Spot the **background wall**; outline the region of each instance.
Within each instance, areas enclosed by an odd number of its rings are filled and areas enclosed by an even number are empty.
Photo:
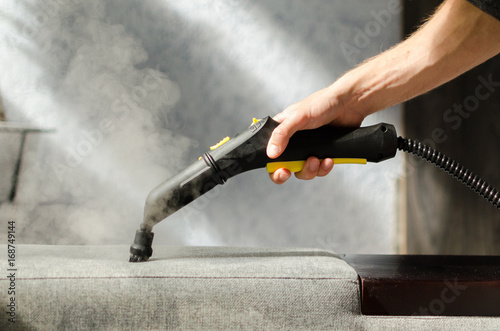
[[[500,57],[496,56],[490,60],[436,89],[407,103],[405,107],[405,126],[408,136],[423,141],[449,156],[496,188],[500,188],[500,155],[499,151],[500,131]],[[438,168],[410,157],[406,167],[408,193],[408,210],[407,214],[408,228],[408,252],[416,254],[491,254],[498,255],[500,251],[500,213],[494,206]],[[406,33],[410,33],[414,27],[419,25],[423,18],[428,16],[441,1],[405,2],[404,20]]]
[[[3,202],[0,206],[1,220],[16,219],[18,243],[79,244],[103,244],[130,243],[141,221],[144,201],[149,191],[160,182],[181,170],[224,136],[232,136],[248,127],[252,118],[270,115],[328,85],[348,69],[398,42],[401,34],[399,1],[301,1],[227,0],[211,1],[51,0],[0,3],[0,88],[7,120],[58,129],[55,133],[31,134],[27,138],[17,197],[14,203]],[[155,244],[190,245],[299,246],[324,248],[353,253],[389,253],[395,251],[397,219],[397,187],[402,160],[398,157],[380,164],[363,166],[338,166],[329,177],[308,182],[293,180],[282,186],[273,185],[264,170],[238,176],[155,227]],[[366,119],[366,125],[384,121],[394,123],[401,132],[399,106]],[[13,134],[0,136],[6,149],[2,153],[3,163],[12,162],[17,137]],[[6,241],[6,227],[1,227],[1,240]]]

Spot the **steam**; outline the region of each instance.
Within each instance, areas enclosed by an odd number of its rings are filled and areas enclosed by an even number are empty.
[[[36,60],[22,51],[17,61],[35,62],[40,67],[35,72],[31,65],[25,70],[13,63],[18,75],[27,76],[35,74],[26,85],[28,97],[37,99],[38,112],[33,112],[33,104],[18,99],[18,109],[32,123],[55,127],[58,133],[29,137],[18,196],[20,240],[27,242],[74,243],[100,244],[130,241],[142,218],[144,199],[150,189],[179,169],[186,151],[193,144],[190,139],[178,134],[174,137],[160,129],[182,94],[179,86],[165,74],[154,68],[139,68],[149,57],[140,41],[126,32],[123,25],[106,23],[105,2],[89,1],[70,1],[63,3],[53,2],[51,9],[41,2],[20,9],[28,10],[27,16],[18,25],[33,28],[29,36],[16,32],[27,40],[17,40],[18,45],[36,51],[43,49]],[[44,22],[35,30],[37,18]],[[15,118],[16,114],[10,110],[8,117]],[[17,79],[11,79],[7,84],[14,85]],[[49,19],[41,18],[42,13]]]
[[[351,4],[339,1],[319,2],[312,6],[306,2],[229,0],[187,2],[166,0],[139,1],[123,0],[29,0],[20,2],[5,1],[0,4],[0,86],[7,119],[57,129],[57,133],[28,135],[16,203],[0,205],[0,217],[17,220],[19,243],[82,244],[131,243],[135,231],[142,220],[145,198],[152,188],[196,160],[199,155],[227,135],[233,136],[248,127],[252,118],[271,115],[333,81],[350,67],[337,43],[355,38],[355,24],[372,20],[371,11],[385,9],[386,3]],[[263,170],[235,177],[155,228],[155,244],[204,245],[311,246],[353,253],[374,252],[391,253],[397,176],[384,176],[386,172],[395,173],[396,160],[371,166],[338,166],[329,177],[309,183],[291,180],[284,187],[272,184]],[[360,50],[359,57],[368,57],[393,44],[398,39],[397,20],[393,19],[381,33],[370,40],[370,46]],[[398,123],[399,118],[390,111],[369,120]]]

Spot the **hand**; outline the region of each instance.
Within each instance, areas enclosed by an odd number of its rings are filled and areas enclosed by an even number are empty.
[[[309,157],[306,161],[303,168],[300,172],[295,173],[295,176],[299,179],[306,180],[310,180],[316,177],[322,177],[327,175],[333,168],[334,164],[333,160],[329,158],[325,159],[321,162],[318,158],[314,157]],[[277,184],[283,184],[291,176],[291,172],[289,170],[281,168],[276,171],[270,175],[271,180]]]
[[[365,117],[375,112],[407,100],[430,90],[454,78],[475,66],[500,53],[500,21],[465,0],[446,0],[426,23],[411,36],[396,46],[366,61],[343,76],[332,85],[315,93],[298,103],[291,105],[282,112],[275,116],[275,120],[281,123],[273,132],[267,147],[267,155],[271,158],[276,158],[284,151],[291,136],[298,130],[313,129],[327,124],[358,127]],[[309,179],[329,172],[331,164],[321,164],[316,168],[317,161],[311,161],[296,177]],[[270,176],[275,183],[283,183],[291,176],[290,171],[279,169]]]
[[[346,111],[347,108],[342,105],[337,96],[332,85],[331,87],[320,90],[300,102],[287,107],[284,111],[276,115],[273,119],[281,123],[273,132],[267,147],[267,153],[270,158],[276,158],[285,150],[290,138],[296,131],[308,129],[314,129],[327,124],[343,126],[359,126],[364,118],[362,115],[354,111]],[[305,162],[303,169],[295,174],[298,179],[309,180],[317,176],[321,177],[327,175],[333,168],[333,159],[326,159],[321,162],[318,158],[312,157]],[[286,169],[279,169],[270,175],[271,180],[277,184],[283,184],[291,175],[290,171]]]

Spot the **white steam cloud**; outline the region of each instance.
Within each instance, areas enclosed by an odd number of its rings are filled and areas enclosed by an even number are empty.
[[[155,185],[180,169],[185,152],[193,142],[179,134],[173,137],[161,129],[162,122],[182,95],[179,86],[163,73],[153,68],[139,68],[149,57],[139,39],[126,32],[123,25],[106,23],[105,1],[71,1],[35,2],[7,6],[7,15],[13,15],[16,25],[5,21],[3,27],[11,31],[16,39],[4,38],[3,42],[11,44],[10,53],[5,51],[4,65],[11,61],[10,70],[3,66],[3,86],[10,85],[5,94],[13,97],[9,103],[7,118],[57,128],[56,133],[29,135],[27,143],[16,204],[7,208],[12,218],[17,218],[19,237],[23,242],[76,243],[97,244],[130,241],[142,218],[142,209],[147,192]],[[17,83],[22,85],[21,89],[16,88]]]
[[[249,125],[252,118],[272,115],[288,105],[329,84],[351,67],[339,45],[341,41],[352,44],[358,30],[374,19],[370,13],[388,9],[389,0],[362,3],[341,1],[187,0],[27,0],[23,1],[3,1],[0,5],[0,89],[8,120],[57,129],[55,133],[28,134],[16,202],[0,204],[0,219],[16,219],[19,243],[81,244],[130,243],[142,219],[144,202],[149,191],[162,181],[181,170],[223,137],[237,134]],[[311,246],[353,253],[392,252],[394,236],[397,162],[387,161],[382,164],[365,166],[338,166],[328,178],[307,182],[291,181],[282,187],[272,184],[264,170],[237,176],[199,201],[155,227],[155,244],[287,246]],[[399,39],[398,16],[393,15],[357,54],[361,60],[393,45]],[[388,112],[369,120],[373,122],[384,120],[397,125],[400,118]],[[17,150],[10,137],[7,153]],[[11,168],[12,159],[0,164]],[[2,188],[9,185],[4,179]]]

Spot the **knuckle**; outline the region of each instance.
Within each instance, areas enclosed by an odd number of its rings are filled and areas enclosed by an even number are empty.
[[[287,136],[287,130],[279,126],[273,131],[273,136],[278,137],[279,137],[283,138]]]

